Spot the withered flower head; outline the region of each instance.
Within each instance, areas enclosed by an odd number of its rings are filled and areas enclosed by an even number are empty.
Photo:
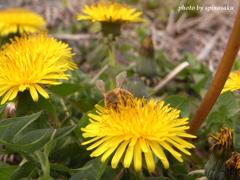
[[[225,174],[226,178],[231,179],[239,179],[240,177],[240,153],[236,152],[233,152],[230,158],[226,161],[225,166]]]
[[[237,152],[233,152],[231,157],[226,161],[226,168],[230,169],[233,168],[239,170],[240,170],[240,153]]]
[[[216,133],[212,135],[211,134],[208,140],[211,147],[210,148],[211,151],[216,151],[220,153],[221,154],[225,152],[225,151],[229,151],[233,149],[233,134],[232,129],[228,128],[223,128],[220,130],[221,131]]]

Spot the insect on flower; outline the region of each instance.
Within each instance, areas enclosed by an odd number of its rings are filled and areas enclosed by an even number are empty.
[[[141,171],[143,164],[143,155],[145,160],[147,168],[150,173],[155,171],[156,164],[154,157],[155,155],[162,163],[165,168],[168,169],[170,164],[165,153],[167,151],[180,162],[184,162],[180,152],[190,156],[192,154],[187,150],[195,147],[184,138],[194,138],[196,137],[184,131],[189,129],[188,122],[188,118],[180,118],[180,111],[171,107],[163,101],[157,101],[153,99],[146,100],[137,98],[125,91],[118,88],[105,94],[104,83],[98,83],[98,88],[103,92],[104,96],[105,106],[96,105],[96,112],[88,114],[89,119],[89,123],[86,127],[82,128],[83,136],[87,140],[81,144],[84,145],[88,145],[87,150],[92,150],[91,157],[97,157],[101,156],[101,161],[104,162],[110,157],[112,168],[116,168],[121,161],[125,168],[129,168],[133,163],[135,171]],[[123,73],[117,76],[117,87],[121,85],[126,74]]]
[[[121,88],[127,76],[126,72],[123,72],[116,76],[116,88],[107,92],[106,92],[105,88],[105,84],[102,80],[98,80],[96,83],[96,85],[99,90],[102,94],[104,98],[104,101],[105,107],[113,108],[113,109],[117,110],[117,107],[119,103],[124,103],[122,104],[130,103],[127,101],[131,101],[134,97],[133,94],[126,90],[122,88]]]

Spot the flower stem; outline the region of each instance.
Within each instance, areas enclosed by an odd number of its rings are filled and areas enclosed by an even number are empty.
[[[240,6],[239,6],[232,31],[225,50],[224,54],[218,67],[216,73],[207,93],[202,101],[202,102],[195,115],[190,123],[190,128],[188,132],[193,133],[200,128],[201,125],[204,121],[211,110],[213,106],[221,92],[227,79],[237,55],[240,45]]]
[[[108,45],[109,49],[108,47],[109,59],[109,64],[110,66],[115,67],[116,65],[115,49],[115,45],[113,41],[109,40]]]
[[[136,178],[139,180],[144,180],[144,178],[141,172],[136,172]]]
[[[112,36],[108,36],[110,37],[107,37],[106,42],[108,49],[108,62],[109,68],[108,75],[110,78],[109,84],[111,89],[113,89],[115,86],[115,78],[114,78],[116,74],[116,72],[118,72],[117,62],[116,55],[115,41]]]

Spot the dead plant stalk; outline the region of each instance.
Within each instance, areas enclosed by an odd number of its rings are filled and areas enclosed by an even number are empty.
[[[201,104],[193,118],[191,122],[190,123],[190,127],[189,132],[191,133],[195,133],[200,127],[204,121],[211,110],[222,90],[230,72],[239,50],[240,44],[240,5],[239,5],[237,14],[234,23],[233,28],[231,33],[224,53],[219,65],[218,66],[216,73],[213,80],[208,89],[207,93],[203,99]]]

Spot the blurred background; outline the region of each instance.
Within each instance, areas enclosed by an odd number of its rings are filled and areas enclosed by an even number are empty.
[[[229,35],[238,4],[238,0],[188,0],[120,0],[143,11],[146,22],[140,25],[125,25],[123,29],[124,34],[119,42],[124,44],[121,46],[128,56],[125,56],[123,52],[119,55],[119,59],[124,63],[128,63],[131,56],[134,56],[135,50],[139,49],[139,42],[141,43],[145,37],[151,35],[153,43],[154,50],[160,50],[164,51],[170,60],[174,63],[180,59],[185,52],[189,52],[194,55],[197,59],[205,64],[209,67],[210,71],[214,71],[218,62],[221,57]],[[7,0],[0,0],[0,8],[13,7],[21,7],[35,11],[42,15],[48,23],[49,33],[54,36],[71,44],[76,54],[75,59],[81,65],[80,67],[83,71],[87,72],[91,65],[89,65],[89,59],[93,59],[94,54],[87,55],[86,51],[92,50],[98,34],[99,26],[88,22],[76,22],[76,14],[80,12],[84,4],[91,4],[95,0]],[[204,10],[201,12],[194,10],[179,11],[180,5],[191,6],[228,6],[234,8],[230,10]],[[135,49],[128,47],[129,42]]]

